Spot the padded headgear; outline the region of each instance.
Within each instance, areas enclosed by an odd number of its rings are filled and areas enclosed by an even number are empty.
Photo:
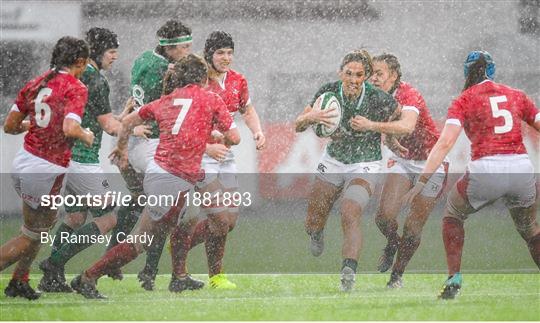
[[[486,51],[471,51],[468,55],[464,63],[464,75],[467,79],[469,72],[469,68],[483,56],[486,62],[486,77],[491,80],[495,79],[494,78],[495,72],[495,63],[490,54]]]
[[[111,49],[115,49],[119,47],[119,43],[116,34],[108,29],[104,28],[94,27],[89,30],[86,34],[86,40],[90,47],[90,58],[96,62],[99,68],[101,68],[101,62],[103,55],[107,50]]]
[[[231,35],[229,33],[222,31],[215,31],[210,34],[206,40],[204,50],[204,57],[208,64],[210,64],[213,68],[213,62],[212,58],[215,51],[221,48],[230,48],[234,50],[234,42]]]

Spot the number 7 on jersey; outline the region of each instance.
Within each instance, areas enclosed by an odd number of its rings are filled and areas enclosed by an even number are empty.
[[[190,108],[192,103],[192,99],[174,99],[173,104],[175,106],[180,106],[180,111],[174,125],[172,129],[172,134],[175,135],[179,133],[180,129],[185,118]]]

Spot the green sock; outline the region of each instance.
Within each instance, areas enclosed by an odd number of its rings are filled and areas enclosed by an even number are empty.
[[[61,248],[63,244],[61,241],[61,235],[63,232],[67,232],[71,235],[74,230],[66,224],[63,221],[59,226],[55,234],[55,238],[53,244],[51,252],[51,257],[53,253],[57,251]]]
[[[160,235],[158,236],[154,236],[155,240],[149,247],[146,252],[147,254],[145,268],[144,270],[155,274],[158,270],[158,266],[166,240],[166,235]]]
[[[120,207],[117,213],[117,224],[113,229],[111,235],[111,241],[107,249],[110,249],[118,244],[117,238],[119,233],[129,234],[133,229],[138,220],[141,211],[139,206],[124,206]]]
[[[101,234],[100,230],[95,222],[91,222],[84,225],[72,233],[72,238],[74,236],[78,238],[77,241],[81,241],[83,239],[87,240],[80,243],[73,243],[69,242],[65,244],[57,251],[52,253],[50,259],[54,264],[59,266],[63,266],[74,256],[85,249],[92,245],[89,238],[92,236],[96,236]]]

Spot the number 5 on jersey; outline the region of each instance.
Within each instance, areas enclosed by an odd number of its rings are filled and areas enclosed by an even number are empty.
[[[180,129],[185,118],[190,108],[192,103],[192,99],[174,99],[173,104],[175,106],[180,106],[180,111],[174,125],[172,129],[172,134],[175,135],[179,133]]]
[[[491,107],[493,116],[495,118],[504,117],[504,125],[500,126],[495,126],[494,129],[495,134],[503,134],[511,131],[513,126],[513,121],[512,114],[507,110],[503,109],[499,109],[498,104],[500,103],[507,102],[507,96],[501,96],[489,97]]]

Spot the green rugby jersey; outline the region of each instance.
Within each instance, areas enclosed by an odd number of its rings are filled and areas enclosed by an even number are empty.
[[[365,117],[371,121],[382,122],[387,121],[397,107],[397,103],[392,96],[374,86],[367,82],[363,83],[361,96],[357,100],[349,101],[343,94],[341,80],[323,85],[315,95],[311,103],[311,107],[315,103],[316,99],[325,92],[331,92],[335,93],[340,103],[342,110],[342,118],[337,132],[342,136],[338,139],[332,140],[326,147],[327,153],[333,158],[345,164],[382,160],[381,143],[381,133],[369,131],[365,132],[358,132],[352,129],[350,123],[351,118],[358,115]]]
[[[98,122],[97,117],[111,112],[109,97],[110,90],[107,79],[92,65],[88,64],[86,69],[80,80],[88,87],[88,100],[81,123],[81,128],[88,128],[94,133],[95,137],[94,141],[91,147],[87,147],[82,141],[76,140],[72,149],[72,155],[71,159],[80,163],[86,163],[99,164],[99,152],[101,145],[103,130]]]
[[[161,97],[163,89],[163,79],[168,67],[169,61],[164,57],[158,54],[154,51],[146,51],[136,59],[133,65],[131,73],[131,89],[132,95],[140,106],[158,99]],[[152,133],[148,138],[159,138],[159,129],[156,122],[154,121],[150,123],[152,127]]]

